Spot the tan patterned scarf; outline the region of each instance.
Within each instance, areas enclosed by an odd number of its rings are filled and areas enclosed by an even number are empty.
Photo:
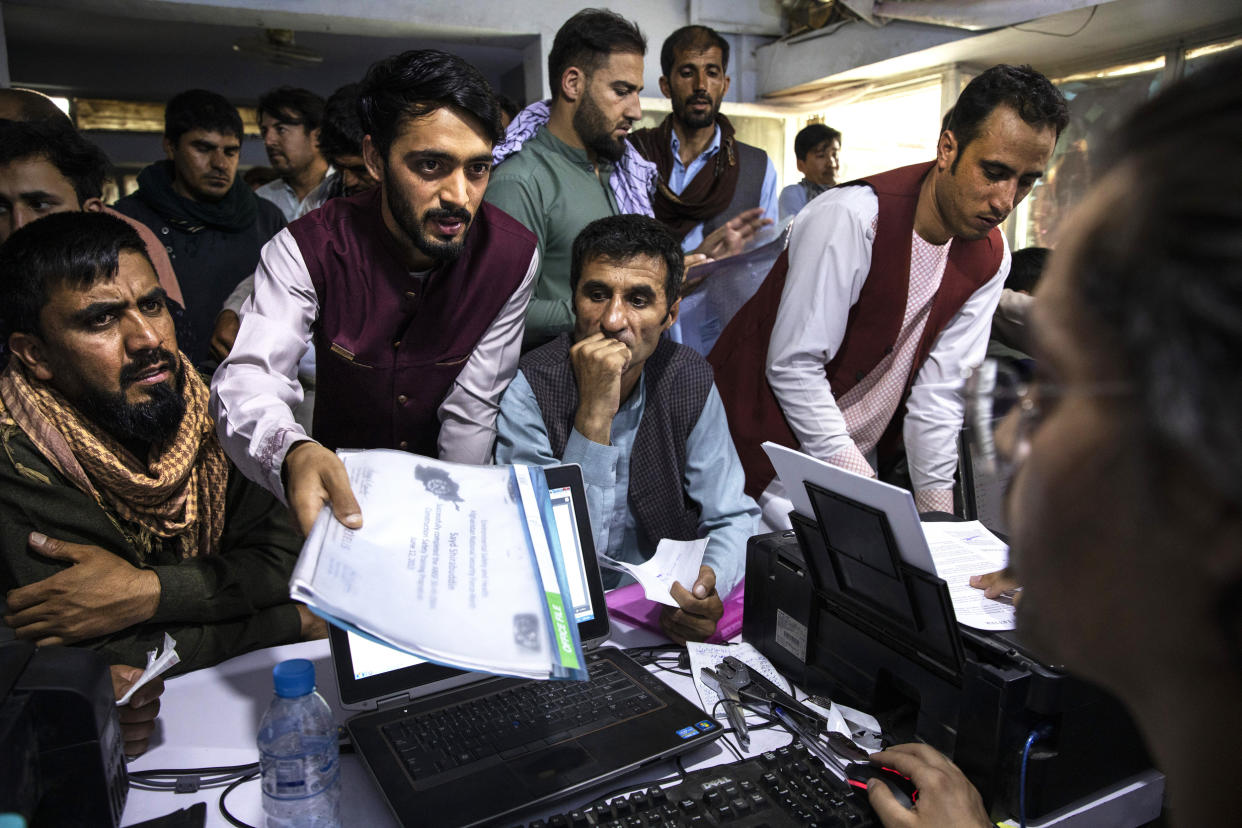
[[[10,420],[26,433],[38,449],[73,485],[93,497],[105,511],[114,514],[131,529],[139,553],[144,559],[161,539],[175,538],[184,558],[216,552],[223,531],[228,465],[207,409],[208,389],[184,355],[180,355],[185,374],[184,392],[186,412],[173,439],[157,453],[154,446],[149,458],[141,460],[114,439],[84,419],[60,393],[42,382],[30,380],[19,360],[13,357],[0,377],[0,419]]]

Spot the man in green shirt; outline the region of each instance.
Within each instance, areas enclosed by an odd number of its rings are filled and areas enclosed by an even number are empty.
[[[588,8],[571,17],[556,34],[548,59],[552,93],[546,122],[493,172],[484,198],[524,224],[538,239],[540,269],[526,315],[525,346],[539,345],[574,326],[569,277],[572,243],[580,231],[593,220],[623,212],[610,185],[610,176],[626,154],[626,137],[633,123],[642,117],[639,95],[643,87],[643,59],[646,49],[645,37],[635,24],[612,12]]]
[[[167,632],[176,640],[180,672],[208,666],[242,652],[324,634],[323,623],[288,598],[287,584],[301,544],[283,507],[235,471],[219,446],[207,407],[208,389],[178,347],[164,295],[138,234],[121,220],[103,214],[70,212],[45,217],[15,232],[0,249],[0,320],[11,354],[0,381],[0,591],[4,596],[3,632],[46,646],[79,643],[108,657],[119,697]],[[159,705],[150,692],[121,712],[127,753],[141,753]]]

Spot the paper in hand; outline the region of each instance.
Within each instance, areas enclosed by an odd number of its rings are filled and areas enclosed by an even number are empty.
[[[148,651],[147,656],[147,666],[142,674],[116,703],[117,706],[126,706],[137,690],[169,669],[179,663],[180,659],[175,650],[176,642],[169,634],[165,632],[162,653],[155,649]]]
[[[690,541],[677,541],[665,538],[660,541],[655,554],[645,562],[636,564],[620,561],[615,562],[621,569],[629,574],[643,587],[645,595],[649,600],[673,607],[680,606],[671,596],[671,589],[674,582],[679,582],[688,591],[692,589],[698,577],[707,543],[707,538]]]

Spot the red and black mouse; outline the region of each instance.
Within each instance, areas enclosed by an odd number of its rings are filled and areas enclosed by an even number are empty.
[[[846,781],[850,786],[866,791],[869,779],[877,779],[885,783],[898,801],[907,808],[913,808],[918,798],[918,789],[910,778],[891,768],[871,763],[851,763],[845,766]]]

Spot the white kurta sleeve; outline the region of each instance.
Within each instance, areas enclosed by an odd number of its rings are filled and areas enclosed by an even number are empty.
[[[217,369],[212,380],[211,407],[221,445],[241,472],[286,502],[280,473],[284,458],[292,443],[309,439],[302,427],[295,422],[292,410],[302,399],[302,390],[297,378],[299,360],[310,345],[311,328],[319,313],[317,296],[299,247],[287,229],[283,229],[263,247],[255,275],[254,294],[242,304],[240,329],[232,351]]]

